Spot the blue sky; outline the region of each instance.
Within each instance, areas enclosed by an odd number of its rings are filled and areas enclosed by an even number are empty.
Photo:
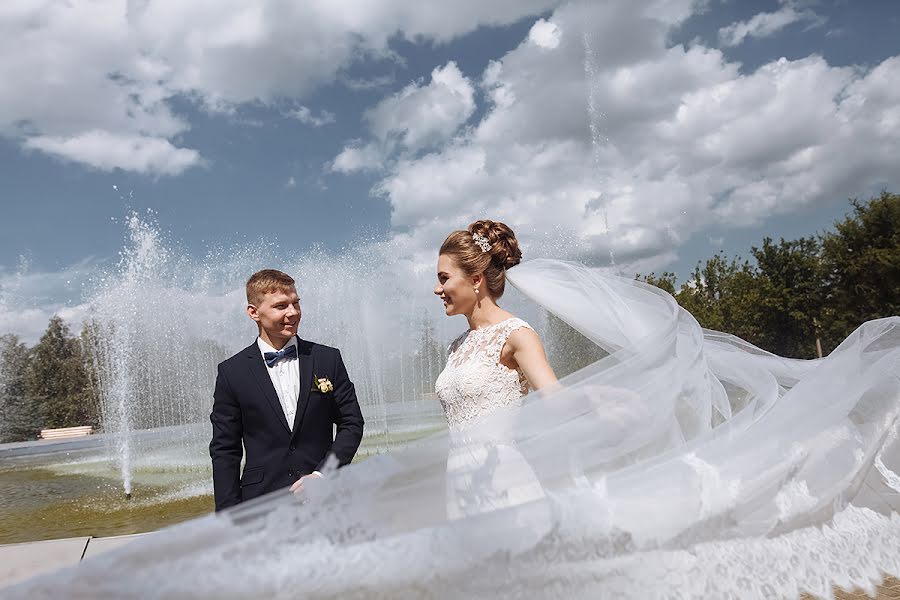
[[[477,218],[503,219],[520,233],[527,257],[539,255],[546,232],[556,232],[579,257],[604,265],[612,255],[623,272],[673,270],[682,276],[715,251],[745,254],[766,235],[791,238],[821,231],[847,211],[846,198],[900,188],[900,3],[891,0],[847,2],[673,0],[589,2],[518,0],[429,4],[405,0],[305,2],[220,0],[69,3],[56,0],[13,0],[0,7],[0,75],[7,83],[0,92],[0,301],[0,334],[11,330],[33,340],[57,310],[77,320],[84,280],[119,257],[130,212],[147,213],[184,253],[202,256],[212,248],[276,240],[282,252],[303,252],[315,245],[336,252],[369,239],[394,239],[406,259],[428,263],[444,234]]]

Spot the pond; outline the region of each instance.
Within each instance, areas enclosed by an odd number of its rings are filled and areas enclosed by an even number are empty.
[[[172,435],[147,435],[138,447],[132,470],[132,497],[127,499],[123,491],[121,473],[115,461],[111,461],[101,435],[90,447],[32,455],[0,458],[0,544],[4,544],[88,535],[98,537],[147,532],[203,515],[214,509],[211,468],[204,444],[171,443]],[[354,461],[363,460],[370,455],[392,450],[441,429],[440,423],[430,422],[412,430],[366,436]]]

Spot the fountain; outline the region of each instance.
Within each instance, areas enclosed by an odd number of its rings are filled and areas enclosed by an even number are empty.
[[[592,48],[589,34],[586,30],[582,36],[585,57],[584,62],[585,79],[588,89],[587,107],[593,164],[595,169],[599,174],[603,163],[601,153],[604,139],[607,144],[610,140],[604,136],[600,126],[600,122],[603,116],[598,105],[598,96],[596,83],[597,69],[596,58]],[[616,264],[609,222],[608,209],[608,200],[603,199],[602,192],[598,192],[587,204],[586,208],[588,212],[600,211],[603,219],[604,231],[609,249],[609,264],[612,269],[616,270]],[[603,188],[602,184],[597,187]]]
[[[356,386],[366,421],[366,452],[382,452],[402,438],[441,427],[440,408],[430,392],[444,360],[445,339],[438,304],[426,301],[432,284],[410,274],[408,288],[398,288],[392,272],[399,267],[390,260],[396,254],[389,242],[373,243],[340,255],[331,255],[318,248],[298,255],[288,264],[267,265],[257,259],[260,245],[215,252],[198,261],[178,252],[150,222],[135,215],[128,218],[129,241],[116,268],[99,278],[97,289],[90,299],[91,311],[87,338],[101,400],[103,429],[108,435],[108,454],[118,469],[126,497],[132,495],[135,465],[166,448],[167,468],[208,473],[208,421],[217,363],[248,344],[257,332],[245,313],[244,282],[252,271],[273,266],[295,275],[303,312],[300,336],[340,348]],[[266,252],[267,257],[285,253]]]
[[[211,250],[199,260],[184,250],[147,217],[133,215],[126,220],[127,238],[117,264],[95,277],[85,299],[91,305],[83,339],[101,404],[101,429],[78,450],[7,459],[0,466],[0,489],[16,489],[7,502],[0,498],[0,543],[85,535],[108,535],[146,531],[211,511],[212,477],[207,448],[211,432],[209,417],[217,363],[249,344],[257,333],[254,323],[245,315],[244,283],[253,271],[267,267],[278,268],[295,276],[303,310],[300,336],[340,348],[367,420],[359,458],[390,451],[445,426],[440,406],[433,393],[434,381],[445,363],[447,344],[466,327],[463,317],[447,318],[433,294],[434,268],[402,261],[405,252],[392,241],[374,241],[338,253],[315,249],[292,255],[264,242]],[[509,287],[502,304],[528,321],[542,334],[556,373],[565,374],[588,361],[597,348],[557,319],[551,319]],[[534,246],[561,256],[566,246],[544,238]],[[258,256],[292,256],[286,262],[262,263]],[[26,529],[13,523],[30,523]]]

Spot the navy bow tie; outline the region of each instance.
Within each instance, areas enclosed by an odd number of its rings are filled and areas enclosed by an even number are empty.
[[[263,356],[268,367],[274,366],[279,359],[297,357],[297,346],[292,344],[276,352],[265,352]]]

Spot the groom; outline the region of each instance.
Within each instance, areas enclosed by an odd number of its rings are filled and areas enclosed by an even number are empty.
[[[213,432],[210,447],[213,470],[215,505],[218,511],[286,486],[296,491],[307,477],[317,477],[329,454],[333,454],[341,466],[350,463],[362,439],[364,422],[355,392],[338,350],[301,339],[296,335],[301,313],[294,280],[283,272],[268,269],[252,274],[246,285],[247,313],[258,326],[259,336],[250,346],[218,365],[211,419]],[[246,462],[242,475],[239,467],[245,449]]]

